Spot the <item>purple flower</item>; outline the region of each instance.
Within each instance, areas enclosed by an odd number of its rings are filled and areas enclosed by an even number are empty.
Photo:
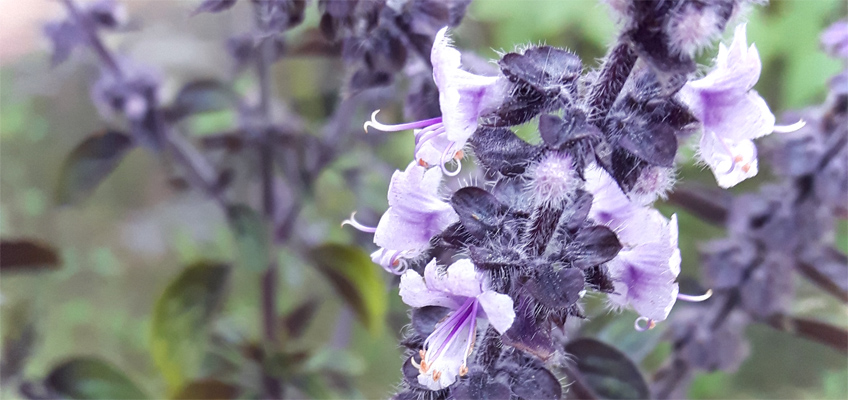
[[[389,207],[380,220],[376,227],[369,227],[359,223],[352,217],[342,223],[349,224],[362,231],[374,233],[374,242],[382,248],[372,254],[372,260],[391,273],[399,273],[403,272],[403,260],[416,257],[429,246],[430,239],[459,219],[452,207],[441,199],[438,192],[442,177],[441,169],[428,169],[411,162],[404,172],[397,171],[393,174],[388,192]]]
[[[758,171],[756,148],[752,140],[769,134],[775,131],[783,132],[796,130],[803,126],[802,121],[787,127],[775,126],[775,118],[760,95],[752,88],[759,78],[761,70],[761,62],[755,45],[747,46],[745,27],[743,23],[737,27],[731,45],[727,47],[720,45],[714,70],[702,79],[687,83],[680,91],[681,99],[689,105],[693,112],[703,125],[703,133],[700,143],[700,155],[713,172],[719,185],[724,188],[729,188],[746,179],[755,176]]]
[[[439,390],[447,387],[454,383],[458,375],[463,376],[468,373],[466,361],[472,351],[476,339],[478,318],[487,320],[498,332],[503,333],[509,329],[515,318],[512,299],[508,296],[491,290],[486,275],[479,273],[471,261],[467,259],[458,260],[448,267],[444,273],[441,274],[434,258],[425,268],[423,277],[413,270],[408,270],[401,276],[400,295],[405,303],[413,307],[439,306],[448,308],[452,310],[447,317],[436,325],[435,329],[424,342],[424,349],[420,350],[421,362],[415,366],[419,369],[418,382],[432,390]]]
[[[665,320],[678,297],[678,285],[675,281],[680,271],[681,260],[678,245],[678,232],[676,214],[669,221],[656,210],[630,201],[608,174],[599,168],[591,168],[586,171],[586,187],[594,196],[589,216],[597,222],[606,225],[615,231],[623,248],[615,258],[606,264],[614,284],[615,292],[609,295],[609,299],[616,307],[629,305],[636,311],[652,326],[653,322]]]
[[[369,125],[383,131],[401,131],[411,129],[415,129],[415,158],[423,166],[439,165],[446,174],[455,175],[458,171],[450,173],[445,169],[444,164],[452,159],[461,159],[463,155],[462,148],[476,130],[478,118],[486,112],[494,109],[504,97],[506,85],[505,79],[501,76],[492,77],[476,75],[461,69],[461,53],[451,46],[446,34],[447,26],[437,33],[431,52],[431,62],[433,66],[433,78],[439,90],[439,100],[442,117],[396,125],[386,125],[378,122],[375,118],[378,111],[374,112],[370,121],[365,123],[366,131]]]
[[[848,58],[848,21],[836,21],[822,33],[820,38],[823,46],[828,53],[834,56],[845,58]]]

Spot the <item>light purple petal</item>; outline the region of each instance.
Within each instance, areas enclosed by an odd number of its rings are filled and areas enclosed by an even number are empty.
[[[822,44],[827,52],[837,57],[848,58],[848,21],[836,21],[822,33],[820,38]]]
[[[502,76],[491,77],[476,75],[461,69],[461,55],[459,51],[450,46],[450,42],[446,35],[446,28],[442,28],[436,35],[431,53],[431,62],[433,66],[434,81],[439,89],[439,99],[443,123],[446,129],[446,137],[452,142],[456,143],[457,150],[461,148],[476,130],[478,120],[481,114],[494,107],[502,100],[506,89],[506,82]]]
[[[678,286],[669,265],[669,252],[661,244],[649,244],[640,246],[632,250],[624,250],[613,260],[607,264],[611,275],[614,280],[617,294],[609,295],[610,300],[622,306],[628,304],[641,315],[656,321],[664,320],[667,316],[676,300]]]
[[[444,273],[438,273],[436,268],[425,268],[425,274],[427,284],[431,289],[441,291],[455,296],[468,297],[475,297],[484,291],[482,287],[484,280],[483,276],[477,272],[473,263],[467,259],[460,259],[449,266]]]
[[[758,173],[758,164],[755,144],[750,140],[735,142],[720,139],[714,134],[707,132],[701,137],[699,152],[701,157],[713,172],[719,186],[723,188],[733,187],[740,182],[754,176]]]
[[[743,91],[734,91],[712,92],[705,91],[701,93],[701,104],[703,108],[698,115],[704,126],[704,130],[716,133],[720,137],[736,141],[754,139],[771,133],[774,129],[775,118],[762,98],[757,92],[752,90],[747,92]]]
[[[444,292],[430,289],[427,285],[424,278],[414,270],[408,270],[401,276],[400,287],[400,295],[404,303],[412,307],[439,306],[454,309],[458,308],[461,304],[457,299]],[[431,264],[435,266],[435,259],[430,262],[426,268],[430,268]]]
[[[488,290],[479,295],[477,298],[488,322],[501,334],[505,333],[511,326],[516,316],[513,306],[513,300],[507,295],[495,292],[496,291]]]
[[[476,323],[479,306],[476,300],[469,298],[445,319],[437,324],[435,330],[425,341],[425,352],[419,372],[418,382],[432,390],[440,390],[453,384],[460,373],[461,367],[466,365],[466,360],[471,352],[476,336]]]

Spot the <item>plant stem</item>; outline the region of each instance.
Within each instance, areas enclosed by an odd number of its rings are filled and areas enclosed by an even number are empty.
[[[590,109],[588,119],[591,122],[596,123],[604,119],[621,91],[635,64],[638,57],[632,50],[627,42],[623,40],[619,40],[619,44],[612,49],[606,59],[595,83],[592,87],[589,96],[589,105]]]
[[[62,0],[71,16],[75,21],[80,30],[84,33],[89,46],[116,77],[122,77],[123,73],[115,59],[108,51],[94,30],[84,21],[84,17],[80,12],[73,0]]]

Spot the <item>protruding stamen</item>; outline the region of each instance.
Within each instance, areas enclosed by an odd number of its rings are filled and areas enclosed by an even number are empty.
[[[652,329],[656,326],[656,322],[646,317],[640,317],[635,320],[634,325],[634,329],[638,331],[643,332]],[[643,322],[646,324],[644,326],[640,323]]]
[[[772,132],[779,133],[788,133],[796,131],[804,127],[807,123],[803,120],[799,120],[799,121],[793,124],[789,125],[775,125]]]
[[[368,233],[372,233],[376,232],[377,228],[365,225],[358,222],[355,218],[356,212],[353,212],[350,218],[345,220],[341,224],[341,226],[350,225],[356,229],[360,231]]]
[[[708,289],[703,295],[694,295],[678,294],[677,297],[678,300],[690,302],[701,302],[706,300],[711,297],[713,293],[712,289]]]
[[[459,376],[462,377],[467,375],[469,371],[468,367],[467,366],[463,364],[460,368],[459,372]]]
[[[448,170],[445,165],[447,161],[448,163],[447,155],[453,152],[453,143],[442,153],[440,160],[440,167],[443,173],[447,176],[452,177],[456,176],[460,173],[462,165],[460,161],[456,159],[457,168],[453,171]],[[450,160],[453,161],[453,159]]]
[[[383,124],[376,120],[376,116],[380,110],[378,109],[372,113],[371,120],[364,123],[363,127],[367,134],[368,127],[370,126],[385,132],[393,132],[424,128],[441,122],[442,118],[440,117],[408,123],[391,125]]]

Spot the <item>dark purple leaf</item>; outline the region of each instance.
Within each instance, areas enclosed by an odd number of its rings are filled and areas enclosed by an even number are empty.
[[[316,313],[320,304],[320,300],[317,298],[311,298],[300,305],[290,312],[284,317],[282,322],[289,334],[289,337],[295,339],[301,336],[306,330]]]
[[[495,128],[480,126],[470,140],[471,144],[478,161],[491,171],[496,171],[506,176],[515,176],[523,173],[527,165],[533,161],[542,151],[541,147],[532,145],[515,135],[511,130],[504,128]]]
[[[10,240],[7,239],[0,241],[0,269],[3,273],[16,272],[35,272],[43,270],[53,270],[58,268],[60,263],[58,252],[53,246],[37,240],[24,239]]]
[[[667,126],[659,124],[649,124],[643,127],[635,126],[630,126],[623,130],[624,134],[617,140],[617,145],[625,149],[631,154],[640,159],[650,164],[659,166],[668,167],[672,166],[677,150],[677,141],[674,130]]]
[[[560,399],[562,396],[562,386],[558,379],[549,371],[544,368],[539,368],[527,367],[518,370],[514,382],[511,387],[513,393],[519,397],[525,399]]]
[[[511,346],[535,356],[542,360],[548,359],[555,351],[547,322],[541,321],[536,313],[534,303],[525,299],[521,299],[516,309],[516,317],[511,327],[501,338],[504,344]]]
[[[529,280],[526,285],[527,289],[540,304],[555,310],[562,310],[566,309],[577,302],[580,298],[580,293],[584,287],[584,275],[582,270],[575,268],[564,268],[557,264],[551,264],[545,261],[542,265],[537,266],[534,277]]]
[[[566,353],[570,354],[574,361],[573,367],[568,368],[569,378],[579,382],[581,386],[588,388],[596,397],[607,399],[646,399],[651,397],[647,384],[635,364],[624,354],[618,350],[602,342],[587,338],[579,338],[568,343],[565,348]]]
[[[128,135],[115,131],[106,131],[106,132],[90,136],[74,149],[64,163],[60,178],[56,196],[59,204],[66,205],[80,202],[89,196],[100,183],[114,170],[126,154],[133,146],[133,141]]]
[[[548,114],[541,116],[539,122],[539,131],[542,138],[549,148],[556,149],[560,149],[571,142],[589,138],[599,137],[601,133],[595,126],[586,123],[586,116],[582,111],[569,108],[564,111],[563,118]]]
[[[45,380],[46,386],[52,391],[66,398],[73,399],[141,399],[149,397],[122,372],[112,365],[96,358],[73,358],[58,365],[51,371]]]
[[[450,200],[452,206],[459,216],[460,221],[468,233],[477,239],[485,237],[487,233],[494,232],[501,223],[501,219],[506,211],[504,206],[491,194],[483,189],[475,187],[465,187],[454,193]]]
[[[614,258],[622,248],[622,246],[614,232],[605,226],[591,226],[578,231],[575,238],[577,245],[573,247],[574,251],[569,254],[573,256],[574,267],[585,269],[599,265]]]
[[[173,398],[176,400],[219,400],[234,399],[238,398],[240,390],[237,386],[214,379],[203,379],[190,382],[179,391]]]
[[[449,399],[460,400],[470,399],[491,400],[509,400],[511,397],[510,387],[500,382],[493,381],[487,374],[480,372],[471,372],[466,379],[460,381],[452,391]],[[524,397],[528,399],[535,398],[549,398],[547,397]]]
[[[425,307],[412,309],[411,322],[413,328],[417,334],[423,337],[429,336],[435,329],[435,325],[445,317],[450,311],[449,309],[443,307],[433,306],[429,306]]]
[[[523,54],[515,53],[508,53],[498,62],[505,75],[515,81],[519,81],[538,88],[543,88],[558,85],[571,85],[582,72],[582,64],[578,56],[567,51],[549,46],[530,47]]]

